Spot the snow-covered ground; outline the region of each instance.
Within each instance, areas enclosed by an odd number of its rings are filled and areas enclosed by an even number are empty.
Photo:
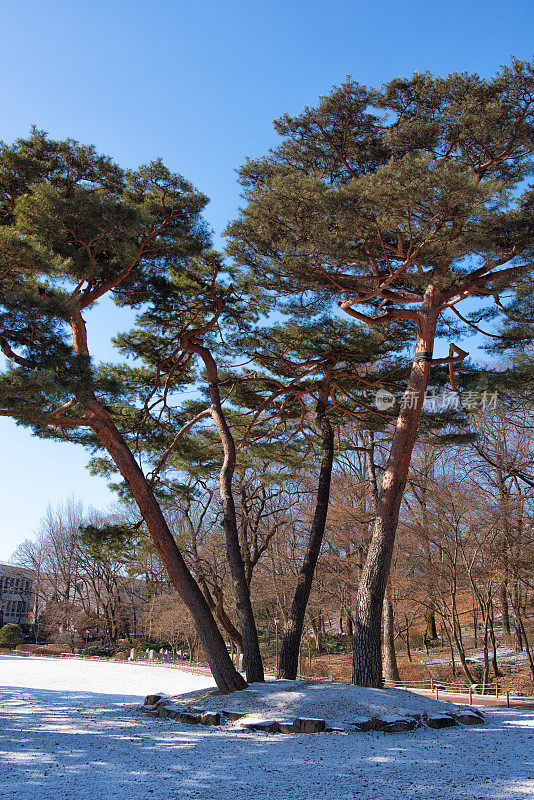
[[[438,701],[403,689],[370,689],[331,682],[272,680],[265,683],[253,683],[246,690],[229,695],[206,696],[205,689],[179,695],[178,698],[170,698],[171,707],[186,710],[191,707],[202,707],[207,710],[223,712],[228,711],[245,715],[236,722],[236,728],[243,724],[277,720],[292,722],[296,718],[324,719],[328,727],[353,728],[354,724],[378,717],[385,722],[402,719],[420,718],[424,714],[435,718],[460,711],[458,706],[451,703]]]
[[[284,736],[181,725],[175,721],[141,715],[135,706],[146,694],[160,691],[173,695],[209,686],[211,679],[168,668],[129,664],[0,656],[0,797],[4,800],[189,800],[276,800],[355,800],[430,800],[523,800],[534,796],[534,712],[505,709],[487,709],[485,726],[431,731],[424,729],[399,734],[369,733]]]
[[[497,658],[499,663],[504,666],[521,664],[527,662],[527,656],[526,652],[517,653],[512,648],[501,646],[496,649]],[[484,664],[484,657],[483,648],[474,651],[469,651],[466,658],[467,663],[471,663]],[[450,657],[447,655],[441,655],[434,658],[423,658],[420,662],[428,665],[435,664],[450,664]]]

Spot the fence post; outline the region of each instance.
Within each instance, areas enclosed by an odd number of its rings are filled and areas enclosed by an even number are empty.
[[[435,691],[436,700],[440,699],[439,698],[439,693],[438,686],[436,686]]]
[[[472,699],[472,687],[470,684],[469,689],[469,704],[471,705],[473,704]]]
[[[506,694],[506,700],[507,706],[509,709],[510,705],[510,693],[507,689]]]
[[[495,695],[497,699],[499,696],[499,690],[498,683],[496,683],[496,695]]]
[[[432,692],[434,688],[433,683],[433,678],[431,677],[430,682],[430,686]]]

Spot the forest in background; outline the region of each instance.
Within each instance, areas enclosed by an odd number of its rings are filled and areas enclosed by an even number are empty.
[[[384,610],[383,647],[386,680],[434,680],[527,689],[532,686],[532,564],[534,560],[533,488],[527,480],[534,470],[531,415],[516,407],[499,407],[477,412],[472,421],[478,434],[472,444],[443,447],[423,438],[416,449],[404,499],[398,538]],[[132,647],[179,650],[204,663],[187,609],[170,583],[165,568],[146,534],[104,546],[83,532],[90,526],[132,524],[123,509],[106,516],[84,510],[81,502],[72,501],[62,508],[48,510],[35,540],[28,540],[14,553],[14,562],[35,571],[39,614],[34,638],[85,653],[126,657]],[[353,604],[374,518],[369,503],[369,473],[363,436],[356,426],[348,426],[347,439],[337,452],[325,538],[306,614],[299,674],[349,680]],[[237,518],[264,661],[275,672],[276,634],[284,628],[310,523],[316,480],[305,463],[297,470],[283,470],[279,463],[263,460],[236,474]],[[194,499],[164,504],[170,527],[212,606],[236,659],[242,648],[226,557],[216,474],[196,485]],[[374,443],[378,474],[381,448],[379,435]]]

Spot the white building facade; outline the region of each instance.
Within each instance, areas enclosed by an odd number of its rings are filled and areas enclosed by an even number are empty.
[[[34,590],[34,574],[32,570],[7,564],[0,563],[0,627],[8,623],[23,624],[31,624],[34,620],[35,595]]]

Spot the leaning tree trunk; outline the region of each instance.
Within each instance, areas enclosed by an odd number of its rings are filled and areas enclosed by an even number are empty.
[[[143,517],[173,584],[179,593],[192,616],[198,637],[219,690],[227,693],[245,688],[247,683],[234,667],[223,639],[203,594],[194,578],[190,573],[171,533],[151,488],[122,436],[105,410],[95,402],[90,404],[93,415],[90,423],[91,427],[113,460],[129,487]]]
[[[410,376],[393,437],[390,453],[383,477],[372,538],[361,577],[356,602],[354,626],[355,630],[352,680],[353,684],[378,688],[382,687],[381,629],[382,609],[391,561],[400,508],[408,473],[412,452],[417,436],[419,422],[430,372],[430,365],[439,310],[433,303],[433,293],[430,288],[418,318],[418,329],[416,349]]]
[[[293,680],[297,677],[299,653],[305,614],[311,590],[316,566],[324,535],[329,502],[331,477],[334,453],[334,437],[332,427],[326,415],[328,382],[321,388],[317,411],[317,418],[321,429],[323,454],[318,483],[315,512],[309,535],[306,552],[298,577],[291,608],[285,625],[279,660],[278,673],[280,677]]]
[[[220,494],[223,513],[223,527],[225,535],[227,557],[233,582],[237,613],[241,629],[243,648],[243,657],[247,682],[264,682],[264,672],[257,630],[254,618],[250,594],[239,539],[237,520],[232,485],[236,462],[236,454],[235,443],[223,412],[218,382],[218,373],[215,361],[209,349],[190,336],[183,341],[187,349],[200,355],[206,368],[211,404],[210,411],[222,444],[224,457],[220,473]]]

